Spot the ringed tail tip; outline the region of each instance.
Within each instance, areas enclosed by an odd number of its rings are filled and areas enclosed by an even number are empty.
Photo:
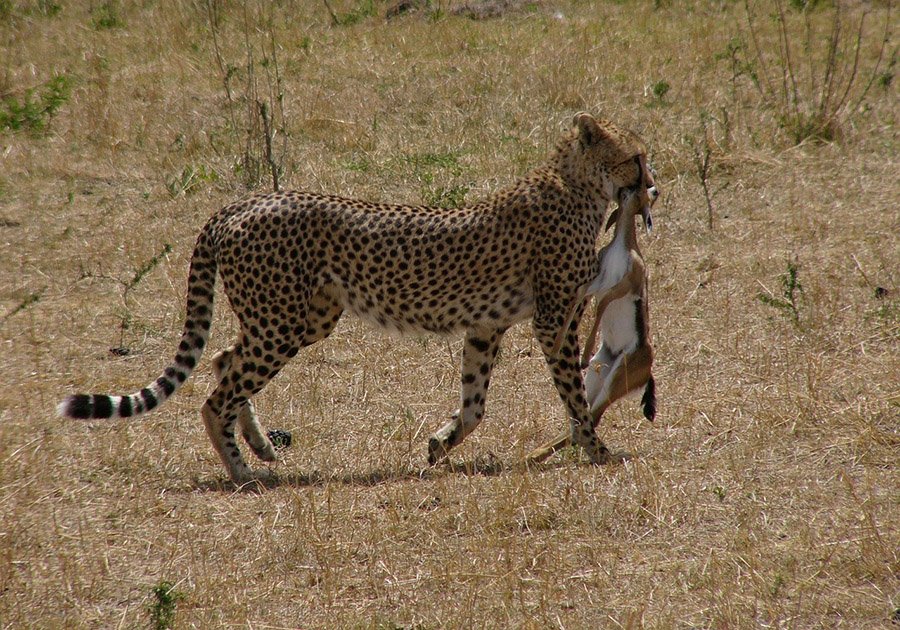
[[[61,416],[77,419],[110,418],[113,414],[113,410],[112,401],[109,396],[101,395],[91,395],[79,394],[69,396],[60,403],[57,407],[57,413]]]

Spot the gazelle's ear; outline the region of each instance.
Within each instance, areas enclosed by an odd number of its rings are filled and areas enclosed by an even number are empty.
[[[593,116],[585,112],[578,112],[573,119],[573,125],[577,127],[579,131],[579,138],[583,146],[587,147],[595,144],[599,142],[609,141],[611,139],[606,131],[602,129]]]
[[[612,225],[614,225],[618,219],[621,209],[622,208],[618,207],[613,211],[611,212],[609,216],[605,227],[605,231],[608,231]]]

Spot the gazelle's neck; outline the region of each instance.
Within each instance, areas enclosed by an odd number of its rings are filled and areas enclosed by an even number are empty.
[[[638,246],[636,232],[636,214],[631,212],[626,212],[620,209],[620,214],[617,218],[615,229],[614,240],[624,245],[627,249],[631,249],[639,251]]]

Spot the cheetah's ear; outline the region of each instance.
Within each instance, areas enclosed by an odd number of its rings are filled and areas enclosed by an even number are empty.
[[[573,118],[573,125],[578,127],[579,133],[579,138],[584,146],[590,146],[602,141],[610,140],[608,133],[602,129],[593,116],[585,112],[578,112]]]

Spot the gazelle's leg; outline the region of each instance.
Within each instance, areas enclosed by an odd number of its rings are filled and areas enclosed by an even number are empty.
[[[562,327],[558,331],[554,339],[553,346],[551,352],[552,356],[558,356],[560,348],[564,340],[579,307],[586,297],[582,286],[578,291],[575,299],[571,302],[566,311]]]

